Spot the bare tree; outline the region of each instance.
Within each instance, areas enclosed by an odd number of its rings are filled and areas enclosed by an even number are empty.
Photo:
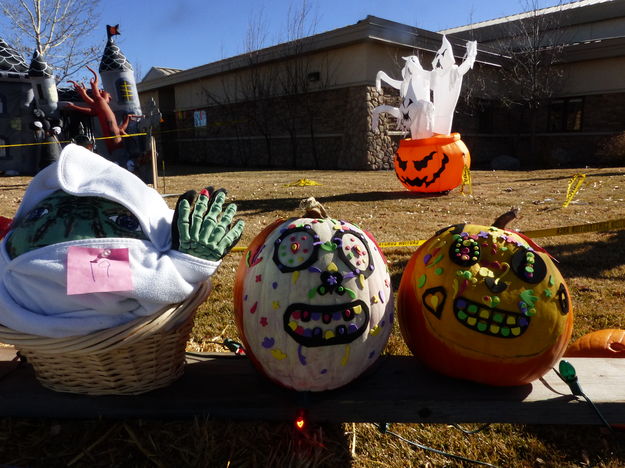
[[[540,11],[538,0],[525,0],[524,5],[527,16],[509,24],[505,40],[500,41],[497,47],[502,54],[511,58],[501,69],[502,89],[508,90],[502,97],[502,103],[510,107],[518,107],[527,114],[523,118],[527,123],[527,130],[529,134],[529,154],[535,164],[537,156],[536,138],[539,110],[543,109],[553,95],[562,85],[564,74],[559,62],[566,39],[560,25],[562,10],[555,14],[546,14]]]
[[[89,35],[99,23],[99,0],[1,0],[0,8],[13,31],[12,41],[17,49],[21,51],[39,52],[47,63],[54,68],[57,80],[62,81],[96,60],[101,52],[101,44],[89,44]]]
[[[284,116],[281,122],[289,135],[291,143],[291,167],[297,167],[297,161],[300,156],[298,140],[298,131],[303,127],[308,127],[310,132],[311,151],[314,167],[319,167],[315,137],[315,127],[314,122],[315,114],[313,110],[314,104],[310,95],[311,81],[311,73],[317,73],[312,67],[311,58],[306,53],[306,47],[310,36],[314,35],[317,24],[317,17],[313,15],[312,7],[310,0],[302,0],[297,7],[291,5],[288,12],[287,23],[287,39],[285,56],[279,75],[279,82],[283,96],[294,101],[285,107]]]
[[[275,95],[275,67],[262,65],[261,52],[267,43],[267,33],[268,29],[263,9],[254,14],[248,25],[245,43],[245,53],[248,63],[248,72],[242,77],[240,88],[243,98],[247,103],[247,118],[253,130],[261,134],[265,143],[265,149],[267,156],[266,164],[272,167],[272,139],[273,135],[275,107],[272,99]]]
[[[310,135],[310,147],[305,151],[313,156],[311,166],[318,167],[316,129],[320,118],[318,98],[312,92],[328,87],[333,75],[330,60],[326,57],[318,56],[313,60],[306,52],[315,23],[311,18],[310,0],[302,0],[299,8],[290,8],[288,12],[285,42],[274,48],[267,48],[267,27],[262,10],[251,15],[244,46],[246,51],[235,60],[237,72],[222,80],[222,88],[219,92],[205,88],[204,93],[210,105],[224,114],[231,114],[233,122],[238,122],[231,128],[240,148],[259,137],[264,141],[266,159],[258,158],[257,153],[253,160],[255,164],[273,166],[284,163],[278,161],[276,148],[277,134],[280,130],[287,132],[291,159],[290,165],[296,168],[301,157],[301,134]]]

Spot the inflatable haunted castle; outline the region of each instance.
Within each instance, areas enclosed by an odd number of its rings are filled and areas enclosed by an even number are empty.
[[[71,82],[72,88],[58,88],[52,69],[36,50],[29,67],[17,51],[0,38],[0,173],[5,175],[34,174],[47,165],[57,159],[64,142],[81,140],[92,144],[95,152],[146,179],[147,145],[144,135],[125,137],[146,131],[138,96],[133,69],[131,65],[114,41],[114,36],[119,34],[118,26],[107,26],[108,38],[99,67],[99,75],[89,67],[93,76],[86,87],[83,83]]]

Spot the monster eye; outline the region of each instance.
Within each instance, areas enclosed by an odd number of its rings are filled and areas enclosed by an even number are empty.
[[[567,290],[563,283],[561,283],[557,292],[557,298],[559,302],[561,310],[561,315],[565,315],[569,313],[569,304],[570,304],[568,295]]]
[[[546,264],[539,254],[533,251],[525,249],[521,249],[513,255],[510,262],[511,268],[518,278],[526,282],[532,284],[536,284],[541,282],[545,278],[547,270]]]
[[[24,220],[26,222],[31,222],[39,219],[45,216],[49,213],[48,209],[44,207],[36,207],[27,214]]]
[[[407,166],[407,161],[402,160],[399,156],[398,154],[396,157],[396,159],[398,164],[401,170],[406,170]]]
[[[119,215],[112,215],[108,217],[116,226],[120,227],[125,230],[133,232],[142,232],[140,224],[138,220],[134,215],[130,214],[123,214]]]
[[[451,246],[449,251],[450,259],[459,266],[468,267],[474,265],[479,261],[481,253],[479,245],[477,241],[471,238],[458,235],[456,235],[454,241]]]
[[[338,245],[338,253],[339,257],[350,269],[354,273],[359,274],[363,274],[366,279],[373,271],[373,264],[370,251],[366,240],[362,234],[348,229],[339,231],[331,240]]]
[[[309,226],[304,226],[286,230],[274,243],[274,248],[273,261],[281,272],[290,272],[305,269],[317,261],[320,242],[318,235]]]

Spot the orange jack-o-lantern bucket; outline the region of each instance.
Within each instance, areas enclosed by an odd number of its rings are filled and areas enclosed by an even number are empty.
[[[461,184],[464,167],[470,168],[470,155],[467,147],[461,139],[459,133],[453,133],[448,135],[438,134],[428,138],[420,139],[405,139],[400,141],[399,147],[396,153],[394,162],[396,174],[401,183],[409,190],[417,192],[427,192],[432,193],[449,191]]]

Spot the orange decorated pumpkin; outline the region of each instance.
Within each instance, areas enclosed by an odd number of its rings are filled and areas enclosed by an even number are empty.
[[[604,329],[588,333],[569,345],[564,356],[571,357],[596,357],[625,358],[625,330],[621,329]]]
[[[569,293],[563,278],[548,255],[530,240],[514,232],[494,227],[467,224],[448,227],[438,232],[415,252],[404,271],[398,293],[398,317],[401,330],[407,345],[417,358],[433,369],[447,375],[493,385],[519,385],[528,383],[544,375],[564,353],[572,332],[573,316]]]
[[[422,139],[408,139],[400,140],[399,147],[396,153],[394,161],[396,176],[409,191],[432,193],[449,191],[461,184],[464,168],[470,168],[470,155],[466,146],[460,138],[460,134],[453,133],[448,135],[437,134],[431,137]]]
[[[335,219],[305,216],[300,218],[278,220],[263,230],[249,246],[238,267],[234,289],[234,309],[237,326],[249,357],[258,369],[272,380],[286,387],[300,391],[320,391],[333,389],[349,383],[375,362],[384,348],[392,328],[394,305],[389,274],[384,256],[371,236],[353,224]]]

